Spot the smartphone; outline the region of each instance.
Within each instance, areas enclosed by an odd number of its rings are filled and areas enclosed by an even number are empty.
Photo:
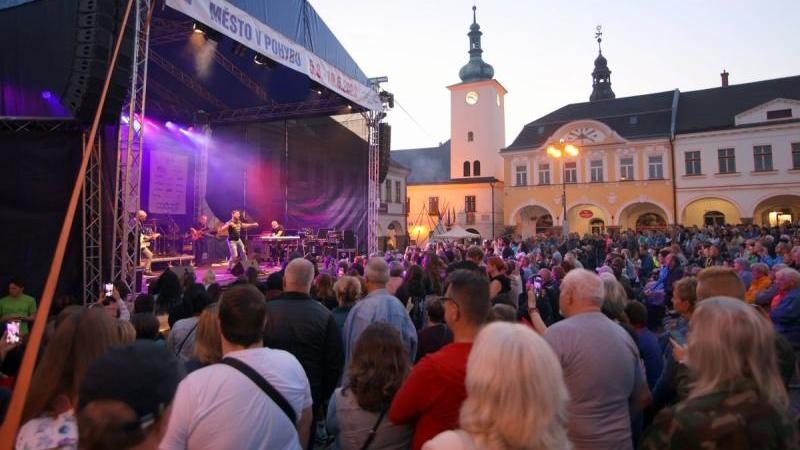
[[[682,346],[686,346],[686,340],[684,335],[677,330],[672,329],[669,333],[670,336],[672,340],[673,340],[677,343]]]
[[[113,292],[114,286],[112,283],[106,283],[105,285],[104,283],[105,296],[107,297],[111,297],[113,296]]]
[[[20,326],[21,322],[17,320],[15,321],[11,321],[7,323],[6,328],[6,343],[18,343],[20,340]]]

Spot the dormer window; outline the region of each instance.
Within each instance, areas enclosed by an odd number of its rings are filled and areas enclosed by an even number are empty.
[[[767,120],[790,118],[792,117],[792,109],[782,109],[780,110],[773,110],[767,111],[766,116]]]

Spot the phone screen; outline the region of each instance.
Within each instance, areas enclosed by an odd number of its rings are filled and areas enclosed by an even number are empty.
[[[9,321],[6,326],[6,339],[7,343],[18,343],[20,340],[20,321]]]
[[[670,337],[677,343],[682,346],[684,346],[686,342],[685,341],[685,336],[677,330],[673,330],[669,332]]]
[[[114,285],[111,283],[106,283],[104,286],[105,291],[105,295],[106,297],[110,297],[113,295],[113,291]]]

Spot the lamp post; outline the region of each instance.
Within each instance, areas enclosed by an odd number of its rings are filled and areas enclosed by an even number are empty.
[[[566,186],[566,170],[565,166],[567,157],[574,157],[578,156],[580,152],[578,148],[572,144],[565,144],[564,139],[560,139],[558,146],[554,145],[547,146],[547,154],[554,159],[562,159],[561,163],[562,171],[562,204],[563,208],[562,225],[562,235],[565,240],[568,238],[569,228],[567,217]]]

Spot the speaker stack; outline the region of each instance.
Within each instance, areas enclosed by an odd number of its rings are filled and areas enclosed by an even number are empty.
[[[391,126],[386,123],[379,123],[379,183],[383,183],[387,176],[390,164],[391,134]]]

